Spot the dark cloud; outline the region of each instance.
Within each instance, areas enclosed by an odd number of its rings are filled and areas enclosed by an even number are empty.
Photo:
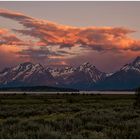
[[[14,34],[10,33],[8,30],[4,29],[1,29],[0,27],[0,45],[27,45],[27,43],[26,43],[20,39]]]
[[[68,52],[63,50],[59,50],[56,52],[60,55],[75,55],[78,54],[73,52],[72,54],[72,52]]]
[[[41,47],[36,49],[34,48],[30,48],[22,50],[18,52],[15,53],[18,54],[19,57],[26,58],[31,58],[29,59],[34,60],[39,59],[37,60],[49,59],[51,57],[56,57],[61,56],[59,57],[63,56],[62,57],[66,55],[73,55],[76,53],[70,53],[66,51],[62,50],[59,50],[55,52],[56,51],[52,51],[50,50],[46,47]]]

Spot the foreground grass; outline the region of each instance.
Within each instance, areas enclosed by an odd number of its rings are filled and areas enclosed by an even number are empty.
[[[63,95],[28,95],[0,95],[0,138],[33,138],[31,139],[38,138],[133,138],[140,138],[140,110],[133,106],[135,95],[74,95],[76,94],[70,95],[65,94]]]

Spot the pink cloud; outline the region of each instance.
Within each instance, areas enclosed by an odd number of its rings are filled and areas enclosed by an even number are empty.
[[[14,29],[11,31],[15,31],[15,34],[6,29],[0,29],[0,58],[3,58],[3,60],[0,60],[1,68],[5,63],[10,64],[25,61],[39,61],[44,63],[63,64],[79,64],[82,60],[82,62],[90,60],[90,62],[94,64],[102,70],[109,71],[107,70],[113,71],[118,68],[137,55],[139,55],[140,49],[140,41],[128,36],[136,31],[122,27],[77,27],[62,25],[45,20],[35,18],[25,15],[21,13],[0,9],[0,16],[14,20],[18,22],[24,26],[24,28],[20,30],[18,29]],[[27,40],[23,41],[19,36],[17,37],[18,32],[26,36],[34,37],[36,41],[32,42],[26,38]],[[75,50],[79,47],[83,49],[79,50],[79,55],[74,55],[75,52],[72,53],[70,50]],[[56,46],[59,46],[59,50],[60,51],[56,50]],[[75,57],[69,58],[66,57],[72,55]],[[52,50],[48,49],[48,46],[51,46]],[[88,49],[87,53],[83,52]],[[70,49],[66,51],[66,49]]]
[[[119,50],[124,51],[128,50],[135,51],[139,51],[140,49],[140,41],[127,36],[135,31],[121,27],[80,27],[75,27],[62,25],[44,20],[38,19],[19,13],[6,10],[0,10],[0,16],[4,16],[3,17],[12,19],[17,21],[25,27],[28,29],[17,30],[16,28],[14,31],[40,39],[41,40],[37,43],[43,46],[52,45],[58,45],[63,48],[69,48],[79,46],[84,47],[88,49],[91,49],[99,51],[114,51]]]

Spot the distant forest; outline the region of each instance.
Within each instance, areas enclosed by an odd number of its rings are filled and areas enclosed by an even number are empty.
[[[76,92],[80,91],[79,90],[66,88],[59,88],[55,87],[41,86],[33,86],[29,87],[8,87],[0,88],[0,91],[28,91],[35,92],[33,91],[38,92],[44,92],[42,91],[47,92],[70,92],[68,91],[73,92],[71,91]]]

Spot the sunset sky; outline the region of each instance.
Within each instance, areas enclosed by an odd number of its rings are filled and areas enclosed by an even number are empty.
[[[0,71],[5,67],[12,66],[22,62],[30,61],[36,63],[40,63],[44,65],[68,65],[77,66],[81,64],[86,61],[88,61],[96,66],[100,70],[106,72],[112,72],[117,70],[125,64],[131,61],[136,57],[140,55],[140,20],[139,16],[140,10],[140,2],[71,2],[2,2],[1,0],[0,5]]]

